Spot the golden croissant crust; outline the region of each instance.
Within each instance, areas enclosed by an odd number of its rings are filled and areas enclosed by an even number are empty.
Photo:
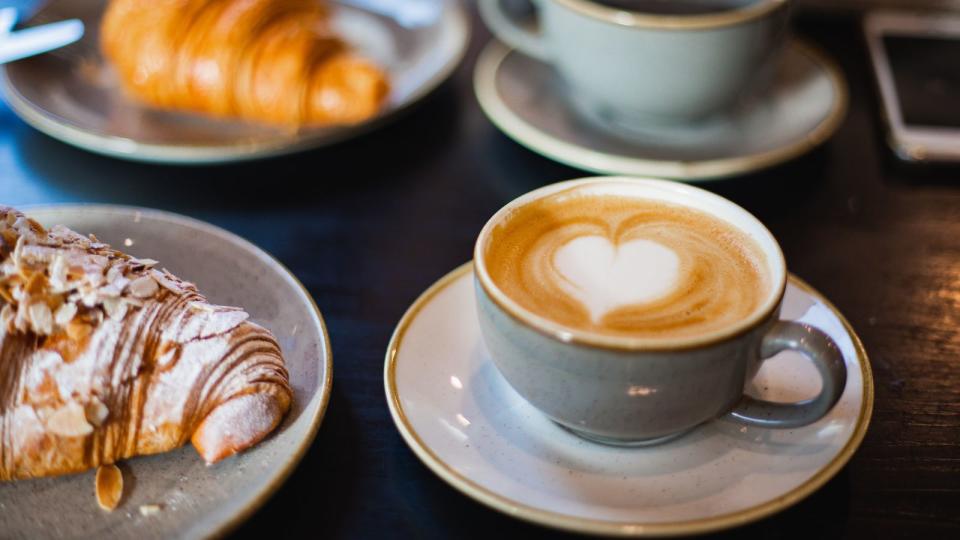
[[[134,258],[59,225],[48,231],[16,210],[0,206],[0,481],[72,473],[133,456],[169,451],[191,441],[206,462],[214,462],[256,444],[274,429],[289,409],[292,395],[279,346],[270,332],[248,321],[242,309],[211,305],[191,284],[155,267],[156,261]]]
[[[288,126],[352,124],[368,119],[378,113],[389,90],[386,75],[375,65],[351,52],[329,26],[329,8],[322,0],[111,0],[104,16],[101,31],[101,49],[116,69],[126,92],[138,100],[160,108],[191,111],[221,117],[232,117]]]

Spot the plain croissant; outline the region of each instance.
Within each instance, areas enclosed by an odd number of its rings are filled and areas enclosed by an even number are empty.
[[[156,261],[136,259],[58,225],[48,230],[13,209],[0,207],[0,480],[58,475],[80,471],[133,456],[169,451],[191,441],[206,462],[214,462],[256,444],[277,426],[290,407],[291,392],[280,348],[270,332],[250,322],[242,309],[210,305],[194,286],[155,268]]]
[[[351,124],[370,118],[380,110],[389,89],[385,74],[370,62],[353,53],[329,26],[329,9],[322,0],[111,0],[104,16],[101,31],[101,49],[116,69],[127,93],[144,102],[160,108],[191,111],[221,117],[233,117],[289,126]]]

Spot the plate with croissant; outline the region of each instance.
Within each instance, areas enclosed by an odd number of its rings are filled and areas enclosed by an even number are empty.
[[[197,538],[224,534],[259,507],[289,475],[314,439],[330,396],[332,369],[329,341],[321,314],[302,285],[276,260],[241,238],[201,221],[159,211],[113,206],[63,206],[30,208],[23,212],[0,205],[0,536],[7,538]]]
[[[464,54],[470,25],[458,0],[60,0],[43,7],[28,24],[74,18],[84,21],[85,37],[66,48],[2,66],[0,79],[8,104],[24,121],[48,135],[87,150],[126,159],[162,163],[218,163],[280,155],[330,145],[374,129],[430,92],[449,76]]]

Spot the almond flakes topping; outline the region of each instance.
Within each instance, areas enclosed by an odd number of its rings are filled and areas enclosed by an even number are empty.
[[[67,327],[70,322],[74,319],[78,311],[77,305],[73,303],[65,303],[59,307],[54,316],[54,321],[57,326],[63,327]]]
[[[112,249],[92,235],[84,237],[62,226],[55,226],[48,231],[16,210],[0,206],[0,322],[8,332],[32,332],[40,336],[52,335],[61,330],[71,331],[71,322],[80,317],[95,326],[102,321],[104,315],[112,319],[122,319],[130,308],[142,307],[143,301],[155,297],[165,289],[177,294],[185,293],[190,287],[168,273],[155,270],[156,260],[138,259]]]
[[[88,422],[95,426],[100,427],[105,422],[109,415],[109,410],[105,404],[100,399],[95,396],[93,396],[84,408],[85,416]]]
[[[86,413],[83,407],[78,403],[71,401],[66,404],[55,411],[47,418],[45,423],[47,430],[54,434],[66,437],[79,437],[89,435],[93,430],[93,426],[86,420]]]
[[[131,282],[128,286],[128,290],[134,297],[142,299],[152,298],[154,296],[159,292],[159,286],[156,280],[151,275],[144,275]]]

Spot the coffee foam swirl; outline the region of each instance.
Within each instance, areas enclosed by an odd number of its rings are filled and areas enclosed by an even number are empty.
[[[496,286],[525,309],[570,328],[614,336],[672,338],[689,337],[720,330],[747,318],[767,297],[771,280],[763,252],[756,243],[736,227],[700,211],[655,200],[620,196],[560,192],[520,207],[492,230],[483,252],[488,273]]]

